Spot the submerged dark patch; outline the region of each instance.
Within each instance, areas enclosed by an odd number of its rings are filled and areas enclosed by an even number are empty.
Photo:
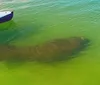
[[[72,38],[64,39],[59,39],[50,41],[40,45],[35,46],[19,47],[8,45],[1,45],[0,48],[0,60],[6,60],[17,61],[21,61],[19,60],[24,61],[28,60],[31,61],[35,61],[33,60],[42,61],[49,62],[54,61],[58,61],[67,59],[71,58],[71,55],[73,55],[77,53],[83,49],[88,46],[89,42],[89,40],[82,37],[70,37]]]

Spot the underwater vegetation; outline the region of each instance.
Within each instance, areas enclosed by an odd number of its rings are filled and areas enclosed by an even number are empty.
[[[39,45],[33,46],[25,46],[27,47],[23,46],[23,48],[21,45],[21,47],[9,45],[1,45],[0,48],[0,59],[1,61],[6,60],[20,60],[24,61],[22,60],[33,61],[35,60],[40,61],[50,62],[53,61],[59,61],[67,59],[70,59],[71,57],[71,55],[73,55],[77,53],[88,46],[89,42],[89,40],[82,37],[71,37],[69,38],[57,39],[50,41],[47,42]]]

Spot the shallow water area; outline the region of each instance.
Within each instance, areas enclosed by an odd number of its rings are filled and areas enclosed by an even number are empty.
[[[1,61],[0,64],[0,81],[1,79],[0,85],[99,85],[100,83],[99,78],[100,80],[100,36],[100,28],[99,30],[100,25],[100,21],[99,17],[100,13],[100,4],[99,0],[0,0],[0,10],[6,10],[11,9],[9,10],[14,10],[14,16],[12,20],[8,22],[0,24],[0,44],[7,44],[19,46],[28,46],[40,44],[46,41],[54,39],[62,38],[66,38],[76,36],[82,36],[87,38],[91,41],[91,45],[85,50],[76,55],[78,57],[66,61],[50,63],[44,63],[33,61],[35,62],[13,62]]]

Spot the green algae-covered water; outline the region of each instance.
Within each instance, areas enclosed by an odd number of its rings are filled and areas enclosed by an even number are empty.
[[[5,23],[0,24],[0,44],[9,44],[19,46],[26,46],[39,44],[49,40],[74,36],[82,36],[87,38],[91,40],[91,44],[88,48],[77,55],[76,54],[77,57],[72,59],[68,61],[59,62],[51,63],[42,63],[34,61],[35,62],[13,62],[1,61],[0,64],[0,85],[99,85],[100,83],[100,1],[98,0],[0,0],[0,10],[6,10],[11,9],[9,10],[14,10],[14,16],[13,20]]]

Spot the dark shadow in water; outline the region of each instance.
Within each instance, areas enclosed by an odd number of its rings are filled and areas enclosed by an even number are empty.
[[[81,57],[86,54],[84,53],[88,51],[90,46],[91,46],[91,41],[89,40],[86,41],[87,44],[83,45],[82,50],[81,48],[74,50],[71,54],[67,56],[67,54],[65,53],[63,53],[59,55],[57,60],[56,61],[46,62],[40,62],[38,63],[47,64],[51,66],[55,66],[61,63],[67,62],[79,57]],[[62,56],[63,56],[63,57],[62,58]]]
[[[41,45],[37,46],[29,47],[25,47],[17,48],[12,46],[4,47],[3,48],[4,51],[1,52],[3,52],[7,51],[5,52],[10,51],[7,53],[9,54],[5,55],[6,54],[2,54],[6,56],[9,55],[12,55],[12,57],[7,57],[9,58],[3,57],[3,60],[5,60],[7,65],[9,68],[13,68],[14,64],[17,66],[19,66],[25,63],[25,62],[36,61],[47,64],[51,65],[55,63],[66,61],[70,60],[78,56],[80,51],[82,51],[87,50],[85,49],[89,46],[90,42],[88,39],[84,39],[80,37],[73,37],[75,38],[63,39],[55,40],[51,42],[52,41],[43,44],[41,47]],[[11,51],[8,50],[13,50]]]

